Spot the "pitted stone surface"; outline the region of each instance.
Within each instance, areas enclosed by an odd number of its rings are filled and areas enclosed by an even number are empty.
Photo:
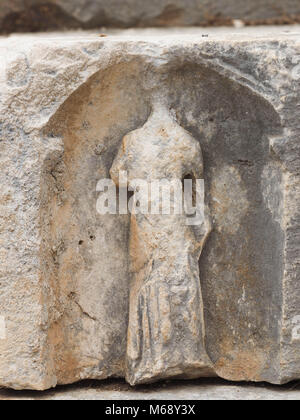
[[[146,74],[150,80],[160,74],[163,78],[161,92],[178,124],[198,142],[202,150],[207,204],[211,215],[212,231],[203,250],[199,265],[205,328],[205,348],[216,375],[231,380],[263,381],[284,383],[300,377],[300,350],[299,329],[300,293],[299,282],[300,252],[299,231],[300,227],[299,132],[298,112],[299,102],[300,30],[293,26],[290,33],[269,33],[267,29],[234,33],[209,30],[209,37],[202,37],[201,30],[185,35],[179,31],[164,36],[160,33],[128,32],[101,38],[91,33],[81,34],[0,38],[0,180],[1,184],[0,253],[0,385],[17,389],[45,389],[87,378],[125,377],[130,286],[132,275],[130,264],[130,215],[100,216],[96,211],[97,181],[108,176],[125,135],[144,126],[151,113],[151,96],[143,81]],[[164,377],[164,364],[157,378]],[[178,252],[178,244],[174,241],[174,251]]]

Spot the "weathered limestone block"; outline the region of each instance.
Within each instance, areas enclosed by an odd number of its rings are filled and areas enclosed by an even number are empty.
[[[79,28],[88,29],[102,26],[125,27],[149,26],[232,25],[235,19],[241,20],[248,24],[273,24],[300,23],[300,5],[298,0],[203,0],[71,0],[1,0],[0,17],[0,33],[37,31],[70,28]]]
[[[203,38],[199,35],[146,37],[142,35],[108,37],[63,35],[47,38],[37,36],[0,39],[0,347],[0,385],[17,389],[44,389],[88,378],[126,377],[131,384],[175,377],[219,376],[231,380],[264,381],[279,384],[300,378],[300,218],[299,207],[300,193],[299,112],[300,96],[300,31],[295,27],[292,33],[268,35],[267,29],[252,35],[219,35]],[[116,179],[117,168],[126,169],[131,178],[192,177],[205,180],[205,209],[203,223],[197,227],[184,225],[179,215],[98,214],[97,209],[99,179]]]

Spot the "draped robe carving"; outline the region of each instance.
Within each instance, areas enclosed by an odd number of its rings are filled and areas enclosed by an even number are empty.
[[[131,282],[127,352],[126,378],[132,384],[144,383],[170,377],[193,378],[212,374],[211,363],[206,353],[204,340],[205,334],[202,297],[199,276],[199,259],[206,240],[211,228],[207,209],[205,206],[205,216],[199,226],[187,226],[185,214],[158,215],[148,214],[131,214],[130,248]],[[159,99],[153,102],[152,112],[145,126],[126,135],[111,169],[111,177],[117,185],[120,171],[126,171],[129,183],[135,179],[142,179],[149,182],[160,179],[183,179],[185,175],[190,174],[196,179],[203,179],[203,162],[200,144],[185,130],[178,124],[165,103]],[[160,198],[151,196],[151,200]]]

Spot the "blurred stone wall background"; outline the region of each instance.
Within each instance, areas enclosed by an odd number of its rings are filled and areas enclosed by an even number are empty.
[[[300,23],[300,0],[0,0],[0,33],[5,34],[15,32],[33,32],[51,30],[74,29],[89,29],[103,27],[121,27],[182,26],[208,26],[231,25],[235,19],[242,20],[247,25]]]

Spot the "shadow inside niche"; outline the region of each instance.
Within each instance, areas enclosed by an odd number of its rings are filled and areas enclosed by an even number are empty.
[[[208,353],[220,376],[234,380],[247,379],[252,380],[263,379],[272,381],[273,370],[269,367],[269,360],[273,360],[278,350],[279,329],[277,320],[281,315],[281,302],[282,254],[284,235],[278,221],[281,217],[278,208],[283,199],[280,187],[282,180],[282,167],[270,153],[270,136],[282,134],[279,116],[270,102],[266,101],[263,96],[210,68],[189,63],[169,73],[169,87],[172,108],[176,111],[178,122],[199,141],[203,152],[205,196],[211,214],[213,229],[204,248],[200,261],[200,278],[203,296],[206,330],[206,342]],[[244,60],[251,59],[243,56]]]

